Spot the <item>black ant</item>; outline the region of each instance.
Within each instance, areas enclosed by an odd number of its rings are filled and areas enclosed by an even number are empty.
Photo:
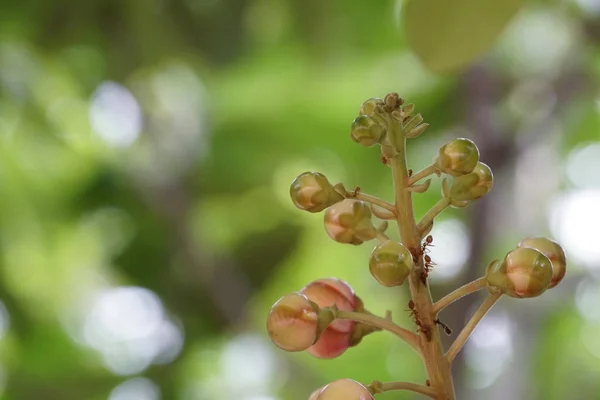
[[[418,314],[416,310],[414,301],[411,299],[408,304],[409,312],[410,310],[410,315],[419,329],[421,331],[426,335],[427,341],[431,341],[431,333],[428,327],[424,326],[420,319],[419,320]]]
[[[452,334],[452,330],[445,324],[438,319],[437,318],[434,322],[442,327],[446,335],[450,336]]]

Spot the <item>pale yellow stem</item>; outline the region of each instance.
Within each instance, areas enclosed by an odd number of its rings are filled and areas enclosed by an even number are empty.
[[[462,348],[478,324],[482,319],[499,299],[502,295],[502,293],[492,293],[487,297],[464,327],[446,354],[447,363],[451,363]]]
[[[387,382],[381,384],[381,391],[385,392],[397,390],[406,390],[416,392],[435,399],[435,392],[433,388],[427,386],[414,383],[410,382]]]
[[[436,217],[450,205],[450,200],[444,197],[440,199],[436,202],[432,208],[423,216],[417,225],[419,232],[424,232],[427,227],[432,223],[434,218]]]
[[[349,192],[347,197],[352,198],[363,201],[378,206],[387,210],[395,214],[396,210],[394,206],[390,203],[375,196],[359,192],[355,195],[351,192]]]
[[[359,312],[343,311],[337,311],[336,315],[336,319],[344,319],[362,323],[388,331],[399,337],[411,346],[416,352],[420,354],[419,346],[416,334],[406,329],[399,326],[390,320],[373,315]]]
[[[443,309],[454,302],[465,296],[475,292],[482,289],[487,286],[485,278],[482,277],[463,286],[455,290],[436,302],[433,306],[432,312],[434,317]]]
[[[424,178],[436,173],[437,169],[432,165],[429,166],[421,170],[409,177],[407,186],[409,187],[413,185],[415,183]]]

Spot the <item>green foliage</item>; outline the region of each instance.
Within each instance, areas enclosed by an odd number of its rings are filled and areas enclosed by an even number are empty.
[[[489,50],[511,19],[526,2],[526,0],[483,1],[475,0],[458,0],[454,1],[436,0],[406,0],[402,12],[403,27],[409,46],[416,53],[427,68],[439,73],[456,72],[465,68]]]

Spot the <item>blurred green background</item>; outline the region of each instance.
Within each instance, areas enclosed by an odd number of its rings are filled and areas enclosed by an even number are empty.
[[[302,0],[1,0],[0,7],[0,391],[2,400],[306,399],[314,389],[342,376],[362,380],[426,380],[423,365],[409,348],[385,333],[374,334],[336,360],[319,361],[306,354],[285,354],[269,342],[263,321],[273,301],[317,278],[335,276],[349,281],[373,313],[392,309],[398,322],[408,324],[406,288],[380,288],[368,273],[367,260],[372,244],[346,246],[330,241],[322,226],[322,217],[295,210],[287,195],[293,177],[309,169],[325,173],[330,179],[391,200],[391,173],[379,160],[378,150],[362,148],[349,139],[349,127],[363,101],[395,90],[415,105],[432,127],[410,143],[409,163],[416,170],[429,164],[441,143],[458,136],[473,138],[497,177],[492,194],[466,209],[447,212],[434,228],[432,290],[436,298],[480,275],[489,261],[501,257],[524,236],[543,233],[563,243],[570,261],[567,277],[560,286],[533,300],[502,299],[476,331],[454,366],[458,399],[600,399],[600,94],[600,3],[596,0],[527,1],[484,54],[445,74],[434,73],[437,51],[433,46],[428,70],[411,48],[401,1]],[[453,54],[478,39],[490,23],[484,14],[464,23],[460,13],[445,16],[411,21],[413,26],[434,32],[441,20],[466,34],[466,39],[439,45]],[[482,297],[475,295],[456,303],[441,316],[457,333]],[[416,215],[422,215],[440,197],[438,180],[427,194],[416,195]],[[383,399],[416,399],[412,393],[381,394]]]

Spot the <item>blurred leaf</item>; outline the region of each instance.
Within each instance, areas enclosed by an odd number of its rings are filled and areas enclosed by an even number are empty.
[[[442,73],[451,72],[461,69],[486,52],[493,44],[497,37],[526,0],[483,1],[479,0],[457,0],[453,1],[439,0],[406,0],[402,14],[404,27],[409,45],[427,67],[435,72]]]

